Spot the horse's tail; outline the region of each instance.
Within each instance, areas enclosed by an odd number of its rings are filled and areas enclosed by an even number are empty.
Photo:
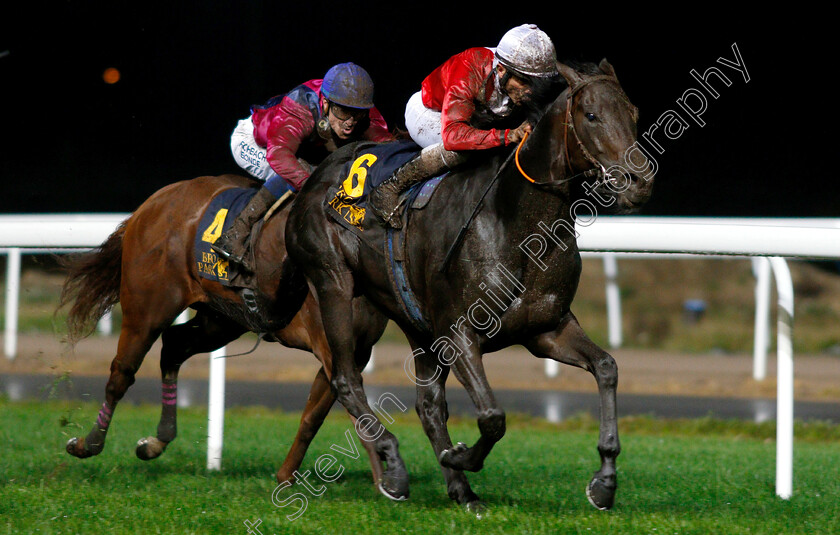
[[[66,322],[68,329],[68,340],[71,345],[92,333],[98,320],[110,310],[120,299],[121,267],[125,221],[98,247],[91,251],[73,255],[67,255],[59,259],[59,263],[69,272],[62,289],[58,310],[72,302]]]

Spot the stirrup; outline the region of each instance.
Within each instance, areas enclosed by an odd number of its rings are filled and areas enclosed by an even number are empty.
[[[235,241],[223,234],[217,238],[214,242],[210,244],[210,248],[225,260],[235,259],[232,250],[234,249]]]
[[[402,222],[400,210],[405,201],[404,197],[398,195],[398,201],[394,208],[388,213],[380,212],[376,210],[377,214],[384,222],[388,226],[394,229],[402,229]]]
[[[215,243],[210,244],[211,249],[219,255],[219,256],[230,264],[238,266],[244,271],[252,273],[254,272],[253,268],[249,264],[245,257],[247,254],[247,247],[242,256],[237,256],[232,252],[226,250]]]
[[[241,272],[253,274],[255,271],[254,267],[250,265],[249,261],[244,257],[236,257],[231,255],[225,258],[230,266],[234,266]]]
[[[226,260],[230,261],[232,258],[232,254],[228,251],[213,243],[214,244],[210,244],[210,248],[219,256]]]

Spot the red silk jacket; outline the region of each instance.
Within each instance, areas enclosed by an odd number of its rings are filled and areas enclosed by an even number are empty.
[[[493,68],[494,52],[488,48],[480,47],[469,49],[452,57],[427,76],[422,83],[422,100],[425,107],[441,112],[441,128],[444,148],[448,150],[468,150],[492,148],[507,144],[508,129],[497,129],[483,130],[472,127],[469,122],[476,109],[476,104],[487,104],[495,88],[494,79],[491,75]]]
[[[259,145],[266,148],[268,162],[272,169],[298,191],[310,175],[310,170],[299,163],[296,155],[303,144],[325,145],[324,141],[318,133],[316,126],[323,116],[322,107],[323,97],[320,91],[322,80],[318,79],[305,82],[287,93],[270,99],[265,105],[252,107],[252,121],[254,125],[254,138]],[[386,141],[393,139],[382,114],[374,107],[370,112],[370,124],[366,131],[362,133],[361,140]]]

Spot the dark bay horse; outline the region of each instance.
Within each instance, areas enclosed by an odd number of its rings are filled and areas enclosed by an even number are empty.
[[[311,441],[336,399],[329,382],[332,368],[331,355],[321,324],[321,313],[303,278],[288,261],[285,248],[284,230],[290,204],[284,206],[263,224],[254,249],[259,262],[255,276],[259,306],[259,313],[248,312],[239,293],[221,283],[200,277],[193,256],[193,244],[202,215],[216,194],[235,187],[254,187],[257,183],[247,178],[230,175],[215,177],[202,177],[169,185],[152,195],[97,249],[63,259],[68,272],[60,306],[71,303],[68,320],[70,342],[91,333],[95,321],[119,301],[123,315],[118,345],[105,390],[105,400],[93,427],[86,437],[71,439],[65,447],[70,454],[83,459],[101,453],[115,407],[127,391],[152,344],[161,336],[162,412],[156,435],[139,440],[136,455],[145,461],[159,457],[176,436],[177,377],[181,365],[192,355],[216,350],[249,331],[264,333],[266,339],[311,352],[323,363],[313,383],[296,438],[277,476],[278,482],[291,481]],[[352,299],[357,344],[353,357],[360,370],[368,363],[372,347],[384,330],[388,320],[362,298]],[[375,484],[381,479],[382,467],[372,454],[372,445],[362,442],[369,454]],[[176,317],[189,306],[197,312],[187,323],[172,325]]]
[[[342,181],[345,164],[365,158],[363,146],[344,147],[323,163],[301,191],[289,216],[285,237],[289,255],[302,270],[317,296],[333,360],[332,384],[342,405],[353,415],[371,414],[354,359],[356,313],[351,305],[354,296],[364,295],[401,327],[413,347],[405,368],[417,386],[416,410],[441,465],[450,498],[469,507],[483,507],[463,472],[480,470],[492,447],[505,434],[505,414],[495,399],[484,372],[481,355],[519,343],[536,355],[588,370],[594,375],[600,395],[600,466],[585,490],[589,501],[601,510],[611,508],[616,490],[616,459],[620,451],[616,407],[617,366],[613,358],[588,338],[570,309],[582,269],[573,223],[589,224],[599,211],[624,214],[638,209],[651,196],[655,163],[632,151],[636,141],[638,112],[624,93],[610,64],[605,60],[580,70],[558,65],[569,85],[543,112],[532,132],[515,154],[501,150],[449,174],[422,212],[413,213],[407,221],[403,253],[406,284],[394,291],[387,255],[371,253],[370,243],[387,243],[385,228],[365,229],[366,243],[333,220],[323,202],[329,187]],[[444,385],[451,368],[475,403],[480,437],[473,447],[451,444]],[[408,474],[399,452],[397,439],[379,421],[375,441],[375,450],[387,464],[382,489],[397,498],[409,495]],[[414,308],[405,305],[407,291],[413,294]]]

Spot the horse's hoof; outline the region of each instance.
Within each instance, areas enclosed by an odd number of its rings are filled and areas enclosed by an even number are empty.
[[[386,472],[378,486],[379,491],[393,501],[403,501],[409,498],[409,479],[406,470],[393,469],[390,473]]]
[[[455,456],[464,452],[468,449],[467,445],[462,442],[459,442],[451,448],[443,450],[440,454],[438,460],[440,465],[450,468],[457,469],[457,467],[451,465],[455,462],[454,458]]]
[[[591,480],[586,489],[586,495],[589,502],[596,508],[603,511],[611,509],[614,503],[614,499],[616,491],[616,485],[614,477],[606,480],[596,477]]]
[[[78,437],[73,437],[67,441],[65,448],[68,454],[79,457],[77,450],[78,446],[77,445],[79,441]]]
[[[460,441],[454,447],[442,451],[438,459],[441,466],[455,470],[476,472],[481,470],[483,466],[483,461],[477,462],[469,459],[468,446]]]
[[[407,488],[403,494],[403,492],[386,488],[384,481],[379,483],[377,487],[380,492],[385,496],[390,499],[394,501],[404,501],[408,499],[409,494]]]
[[[468,503],[464,505],[464,510],[473,515],[479,520],[483,518],[488,512],[488,507],[483,501],[477,500]]]
[[[275,475],[276,480],[279,485],[285,482],[293,483],[297,480],[294,474],[295,469],[292,473],[288,473],[281,467]]]
[[[152,436],[138,440],[135,452],[138,458],[145,461],[155,459],[161,455],[165,450],[168,444],[168,443],[161,441],[155,437],[150,437]]]
[[[68,454],[81,459],[87,458],[92,456],[94,454],[85,448],[85,443],[83,438],[74,437],[69,439],[67,443],[65,448]]]

